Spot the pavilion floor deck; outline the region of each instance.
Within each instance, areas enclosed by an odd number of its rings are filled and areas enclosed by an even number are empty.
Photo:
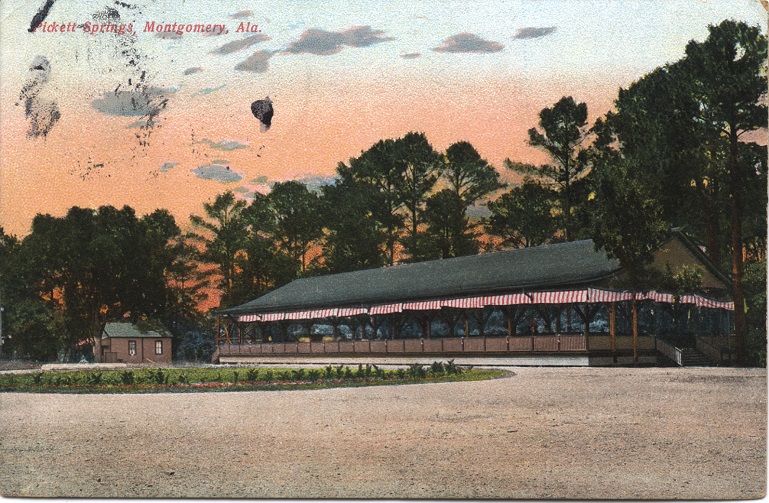
[[[656,364],[660,353],[656,338],[648,336],[638,336],[634,352],[632,337],[627,335],[617,336],[613,340],[608,334],[570,334],[503,337],[487,337],[378,340],[349,340],[306,342],[257,342],[246,340],[238,343],[220,342],[213,359],[222,363],[274,362],[278,361],[315,360],[341,361],[349,359],[394,359],[406,361],[413,358],[465,358],[484,359],[501,358],[511,361],[530,358],[535,362],[547,357],[575,357],[599,365],[626,364]]]

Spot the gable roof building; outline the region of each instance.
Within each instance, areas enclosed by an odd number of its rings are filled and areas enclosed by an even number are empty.
[[[696,292],[673,292],[623,289],[628,275],[618,262],[596,247],[591,240],[578,241],[298,279],[249,302],[218,312],[215,360],[232,362],[290,354],[314,357],[322,355],[434,356],[540,354],[544,353],[589,355],[592,361],[654,362],[667,345],[656,336],[686,338],[697,333],[721,339],[709,341],[717,360],[728,353],[733,303],[728,300],[729,280],[681,232],[675,232],[654,252],[652,268],[663,274],[678,271],[685,267],[695,269],[703,281]],[[666,357],[683,361],[672,348]]]
[[[134,324],[130,322],[111,322],[104,325],[100,339],[96,341],[94,349],[96,363],[170,363],[172,359],[172,336],[165,328],[158,324],[149,325],[139,324]]]

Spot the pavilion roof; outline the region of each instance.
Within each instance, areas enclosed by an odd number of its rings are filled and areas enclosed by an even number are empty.
[[[299,279],[242,305],[223,310],[222,314],[262,313],[275,311],[363,305],[507,292],[542,290],[594,285],[617,274],[621,268],[618,260],[609,258],[603,250],[596,250],[592,239],[536,247],[483,253],[477,255],[407,264]]]

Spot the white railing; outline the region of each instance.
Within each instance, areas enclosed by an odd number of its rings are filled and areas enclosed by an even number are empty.
[[[663,339],[657,338],[657,350],[680,366],[683,366],[683,361],[682,350],[674,346]]]
[[[353,353],[358,354],[412,354],[416,353],[481,354],[519,353],[523,352],[564,353],[585,352],[587,348],[585,335],[559,335],[541,336],[504,337],[437,338],[433,339],[363,340],[320,341],[316,342],[282,342],[268,343],[258,342],[239,344],[222,343],[217,348],[217,356],[244,355],[297,355]]]

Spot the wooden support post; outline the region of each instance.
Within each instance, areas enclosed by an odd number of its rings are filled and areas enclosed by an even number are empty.
[[[469,316],[467,312],[465,312],[465,337],[469,337],[470,336],[469,323]],[[452,336],[454,335],[453,333]]]
[[[638,326],[637,305],[634,292],[633,297],[631,302],[632,316],[632,335],[633,357],[633,363],[635,367],[638,363],[638,350],[637,346],[638,332]]]
[[[556,316],[556,324],[555,331],[557,335],[560,335],[562,331],[561,319],[562,311],[562,306],[558,304],[557,304],[553,307],[555,308]]]
[[[220,325],[221,317],[217,316],[216,320],[215,335],[215,340],[216,346],[219,346],[220,340]]]
[[[610,337],[610,346],[614,365],[617,363],[616,346],[616,303],[611,301],[610,306],[610,315],[609,319]]]
[[[512,321],[513,316],[510,308],[505,309],[505,310],[507,322],[507,327],[508,337],[512,337],[516,334],[513,333],[513,319]]]
[[[478,322],[478,326],[479,336],[481,337],[485,337],[485,321],[482,308],[481,308],[476,311],[476,315]]]
[[[589,351],[589,328],[590,318],[588,310],[588,305],[586,302],[584,305],[584,329],[585,345],[586,351]]]
[[[431,319],[437,319],[440,321],[444,321],[448,327],[448,331],[449,337],[453,337],[457,328],[459,321],[460,315],[456,314],[453,309],[443,309],[437,312],[435,316]],[[431,335],[432,333],[432,327],[431,329]]]

